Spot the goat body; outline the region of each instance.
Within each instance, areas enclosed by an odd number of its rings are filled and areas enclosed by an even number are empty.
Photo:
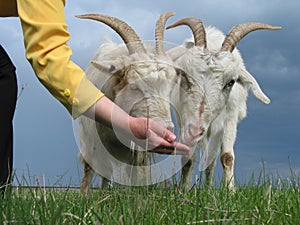
[[[180,46],[170,50],[168,53],[175,61],[176,65],[183,71],[181,82],[181,88],[178,98],[177,110],[179,118],[180,136],[182,142],[192,146],[200,145],[200,148],[205,150],[205,158],[204,168],[200,165],[205,172],[206,176],[206,182],[211,185],[217,156],[220,154],[221,161],[224,172],[224,180],[230,189],[234,191],[234,178],[233,174],[234,164],[234,151],[233,149],[236,137],[238,122],[245,118],[247,110],[246,101],[249,88],[260,101],[268,104],[270,100],[261,90],[255,79],[246,69],[239,51],[235,48],[239,40],[252,31],[259,29],[280,29],[280,27],[273,27],[265,24],[257,23],[247,23],[238,25],[231,30],[226,37],[219,29],[210,26],[205,29],[201,20],[193,18],[185,18],[167,28],[172,28],[181,25],[187,25],[192,29],[194,37],[194,41],[188,41],[184,46]],[[183,157],[182,161],[183,167],[181,181],[181,185],[185,187],[190,187],[192,180],[192,175],[195,159],[195,153],[192,158]]]

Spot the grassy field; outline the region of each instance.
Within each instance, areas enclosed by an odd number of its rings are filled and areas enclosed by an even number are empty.
[[[60,224],[91,224],[95,225],[122,224],[181,224],[275,224],[287,224],[296,225],[300,224],[300,192],[299,183],[293,179],[289,179],[279,185],[273,186],[268,182],[251,182],[247,185],[237,187],[236,193],[231,193],[221,185],[213,188],[195,187],[187,191],[182,190],[174,185],[168,188],[161,188],[156,186],[146,187],[124,187],[112,188],[100,191],[93,189],[87,198],[82,197],[78,189],[67,189],[61,190],[43,187],[19,188],[14,187],[11,192],[4,199],[0,199],[0,224],[18,224],[22,225],[29,224],[51,225]]]

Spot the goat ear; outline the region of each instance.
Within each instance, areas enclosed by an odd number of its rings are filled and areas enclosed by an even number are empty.
[[[244,86],[249,88],[257,99],[266,104],[269,104],[270,102],[270,100],[264,93],[261,89],[259,85],[255,79],[247,70],[243,70],[242,74],[239,77],[238,81]]]
[[[91,64],[100,71],[105,73],[112,74],[117,71],[117,67],[114,65],[110,63],[102,63],[104,64],[95,61],[91,61]]]

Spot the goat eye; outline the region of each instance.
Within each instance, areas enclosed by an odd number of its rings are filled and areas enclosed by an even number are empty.
[[[235,83],[235,79],[234,81],[233,79],[229,81],[225,86],[225,88],[231,88]]]

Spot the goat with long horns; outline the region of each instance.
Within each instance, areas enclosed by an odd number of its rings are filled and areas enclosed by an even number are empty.
[[[167,27],[167,29],[176,27],[182,25],[187,25],[192,31],[194,40],[171,50],[167,53],[175,60],[175,64],[185,72],[184,78],[181,82],[181,86],[185,93],[179,93],[177,108],[180,124],[180,141],[191,146],[197,146],[206,152],[200,163],[201,170],[205,170],[207,183],[211,185],[217,156],[220,154],[221,161],[224,171],[224,180],[230,189],[234,190],[234,179],[233,175],[234,163],[234,153],[233,149],[236,136],[237,125],[239,121],[246,117],[247,110],[246,103],[249,88],[256,98],[266,104],[270,102],[269,98],[263,93],[259,85],[255,79],[245,68],[242,57],[236,47],[239,41],[248,34],[253,31],[262,29],[273,30],[281,29],[281,27],[276,27],[261,23],[255,23],[251,22],[237,25],[231,29],[229,33],[225,36],[221,31],[214,27],[209,27],[205,28],[201,20],[196,18],[185,18]],[[183,166],[181,184],[186,187],[190,186],[192,181],[192,175],[195,159],[195,154],[189,161],[183,156],[183,162],[188,162]]]

